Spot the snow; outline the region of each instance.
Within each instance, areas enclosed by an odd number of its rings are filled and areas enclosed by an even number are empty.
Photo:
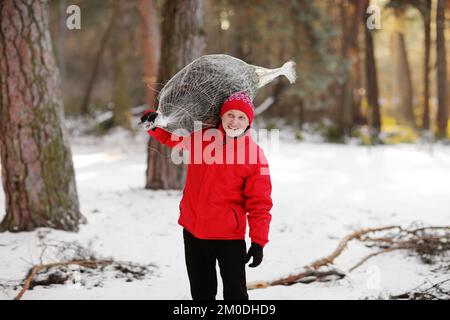
[[[247,282],[274,280],[299,271],[301,267],[330,254],[337,246],[342,237],[359,228],[393,225],[409,226],[413,223],[427,225],[447,225],[450,220],[450,147],[441,145],[428,146],[415,144],[371,147],[307,142],[297,142],[283,134],[282,130],[277,154],[267,153],[271,172],[274,206],[269,242],[264,251],[264,262],[257,268],[247,268]],[[178,204],[182,194],[180,190],[152,191],[143,189],[145,180],[147,137],[143,132],[133,135],[121,130],[115,130],[104,138],[78,135],[70,137],[81,209],[88,222],[76,233],[45,229],[28,232],[0,234],[0,299],[11,299],[19,292],[12,287],[19,284],[32,265],[39,263],[42,250],[42,241],[75,241],[89,248],[102,257],[111,257],[117,260],[156,265],[153,275],[140,281],[126,282],[122,279],[110,279],[101,287],[84,287],[69,285],[40,286],[26,292],[23,299],[190,299],[189,286],[184,260],[182,229],[178,224]],[[419,258],[404,251],[395,251],[374,257],[342,279],[337,281],[274,287],[249,291],[250,299],[350,299],[381,298],[411,290],[427,281],[436,282],[445,275],[432,271],[433,267],[420,262]],[[356,242],[352,242],[335,262],[336,267],[344,272],[372,251]],[[0,220],[5,212],[4,192],[0,190]],[[54,262],[52,254],[43,255],[44,262]],[[218,300],[222,297],[219,273]]]

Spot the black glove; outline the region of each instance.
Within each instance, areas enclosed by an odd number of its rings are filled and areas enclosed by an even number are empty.
[[[262,262],[263,258],[263,247],[256,243],[252,242],[251,246],[247,254],[245,263],[249,262],[250,258],[253,257],[253,260],[249,267],[256,267]]]
[[[157,112],[153,111],[144,111],[144,112],[140,119],[142,123],[147,122],[154,122],[157,116],[158,116]]]
[[[145,111],[141,117],[140,116],[141,124],[143,124],[146,130],[150,128],[153,130],[155,130],[154,123],[158,115],[158,113],[154,111],[147,111],[149,110]]]

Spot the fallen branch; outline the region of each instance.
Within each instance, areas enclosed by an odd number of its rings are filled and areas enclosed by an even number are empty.
[[[318,281],[328,281],[327,277],[333,276],[337,276],[339,279],[344,277],[345,274],[339,271],[334,269],[326,271],[321,271],[309,269],[304,272],[291,276],[274,281],[269,284],[273,286],[276,285],[291,285],[298,282],[307,283]]]
[[[416,251],[425,263],[430,263],[430,256],[435,256],[443,252],[450,250],[450,232],[443,235],[437,235],[430,232],[432,231],[441,230],[450,231],[450,227],[445,226],[441,227],[432,226],[434,227],[423,227],[411,230],[400,228],[400,232],[389,237],[376,238],[366,237],[359,240],[365,243],[369,247],[378,247],[384,249],[380,251],[367,256],[349,270],[351,272],[372,257],[382,253],[389,252],[401,249],[408,249]]]
[[[410,292],[406,292],[401,294],[395,295],[390,296],[391,299],[398,299],[421,300],[449,300],[450,296],[450,288],[444,288],[444,284],[450,282],[450,278],[441,281],[434,284],[430,287],[426,289],[417,290],[420,286],[415,288]]]
[[[107,265],[112,263],[112,260],[74,260],[70,261],[45,264],[40,264],[33,267],[25,279],[24,284],[21,290],[13,300],[20,300],[24,294],[29,288],[36,274],[42,270],[50,268],[71,265],[77,265],[91,268],[95,268],[99,265]]]
[[[405,229],[399,226],[389,226],[377,228],[367,228],[358,230],[344,237],[340,242],[335,250],[329,255],[323,258],[319,259],[308,265],[304,266],[302,272],[269,282],[265,281],[254,282],[247,285],[248,290],[262,288],[278,285],[291,285],[299,282],[306,283],[317,281],[328,281],[326,277],[335,276],[339,279],[344,278],[346,274],[335,269],[325,270],[318,270],[319,268],[328,266],[334,263],[335,259],[343,252],[349,242],[355,239],[365,243],[369,247],[375,246],[383,249],[365,257],[347,272],[350,272],[357,268],[371,258],[380,254],[402,249],[414,249],[424,259],[422,255],[435,255],[440,252],[450,250],[450,233],[443,236],[438,236],[431,234],[426,234],[427,231],[446,230],[450,230],[449,226],[427,227],[423,227],[411,230]],[[377,238],[370,238],[368,234],[394,229],[398,229],[398,233],[388,236]]]
[[[334,252],[328,256],[324,258],[317,260],[310,265],[312,268],[317,269],[322,266],[334,263],[334,261],[342,252],[347,246],[348,242],[354,239],[358,239],[362,236],[368,233],[375,232],[383,231],[396,228],[401,229],[401,227],[397,226],[386,226],[388,227],[360,229],[348,235],[343,238]]]

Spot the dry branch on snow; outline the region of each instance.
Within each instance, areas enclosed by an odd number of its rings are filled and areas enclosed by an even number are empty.
[[[329,266],[334,264],[335,259],[340,256],[350,241],[357,240],[363,243],[368,247],[376,247],[382,250],[369,254],[348,270],[349,273],[354,270],[371,258],[380,254],[402,249],[406,249],[411,250],[417,253],[425,263],[431,263],[434,257],[445,253],[450,250],[450,226],[436,226],[405,229],[400,226],[385,226],[387,227],[360,229],[344,237],[340,242],[335,250],[329,255],[303,267],[301,272],[269,282],[265,281],[259,281],[251,283],[247,285],[248,289],[253,289],[264,288],[277,285],[291,285],[297,283],[310,283],[316,281],[322,282],[334,279],[341,279],[345,277],[346,273]],[[382,237],[374,237],[373,235],[382,232],[387,233]]]

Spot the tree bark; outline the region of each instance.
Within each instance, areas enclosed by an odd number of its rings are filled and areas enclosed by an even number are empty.
[[[381,130],[381,119],[379,101],[379,93],[377,72],[372,32],[367,28],[366,23],[367,17],[370,15],[366,14],[363,23],[364,28],[365,32],[365,71],[367,86],[367,95],[368,103],[369,107],[372,112],[371,119],[371,127],[373,130],[373,135],[377,138]]]
[[[48,3],[44,1],[25,1],[5,0],[0,2],[0,85],[1,89],[0,106],[0,148],[2,168],[2,179],[6,202],[6,215],[0,226],[0,231],[28,231],[40,227],[48,227],[66,230],[76,230],[83,218],[80,212],[71,152],[67,139],[63,120],[64,116],[63,105],[60,87],[61,83],[52,48],[49,30]]]
[[[205,47],[204,24],[204,0],[186,0],[182,1],[172,0],[166,0],[162,12],[163,16],[161,57],[163,57],[160,64],[158,74],[158,83],[166,83],[176,72],[196,58],[202,55]],[[147,162],[147,174],[146,188],[151,189],[181,189],[184,183],[185,175],[184,166],[172,164],[171,159],[160,155],[169,154],[170,150],[167,147],[160,144],[152,138],[150,138]]]
[[[413,93],[411,75],[409,60],[407,54],[406,46],[405,41],[404,34],[399,32],[395,34],[397,57],[396,61],[397,63],[397,71],[396,71],[399,96],[398,115],[400,121],[415,126],[414,116],[413,111]]]
[[[401,30],[394,33],[396,58],[396,68],[395,72],[396,76],[397,88],[399,102],[397,106],[397,116],[400,122],[412,126],[416,129],[416,125],[413,110],[413,89],[410,65],[407,52],[404,33]],[[401,24],[404,20],[405,8],[399,8],[394,11],[397,19]]]
[[[58,37],[57,42],[58,40],[57,59],[59,72],[61,76],[61,90],[64,95],[65,90],[64,89],[66,76],[65,59],[65,49],[66,25],[66,11],[67,5],[65,0],[59,0],[58,15],[59,26]]]
[[[156,94],[157,85],[156,87],[159,60],[160,46],[158,36],[159,30],[157,22],[155,8],[153,0],[140,0],[139,4],[139,8],[141,20],[141,44],[144,63],[144,82],[146,85],[146,91],[147,105],[155,109],[154,102]]]
[[[128,47],[130,43],[127,43],[127,30],[130,28],[131,24],[129,20],[128,7],[131,4],[124,1],[112,1],[113,6],[114,16],[119,18],[116,19],[113,32],[115,36],[114,41],[111,42],[113,70],[113,122],[114,126],[120,126],[126,129],[131,129],[131,114],[129,104],[129,89],[126,72],[127,52],[124,48]]]
[[[445,0],[438,0],[436,19],[436,35],[437,69],[437,85],[438,107],[437,124],[439,137],[446,137],[447,133],[448,114],[447,95],[448,84],[447,83],[447,63],[446,59],[445,36]]]
[[[430,59],[431,37],[431,0],[424,0],[424,7],[422,13],[423,17],[424,29],[424,66],[423,83],[424,87],[423,100],[423,109],[422,130],[426,131],[430,130],[430,105],[429,101],[430,97],[430,84],[429,80],[430,70]]]
[[[110,37],[114,28],[116,17],[114,12],[108,25],[100,41],[99,47],[94,59],[94,62],[85,93],[82,104],[80,109],[81,115],[85,116],[89,116],[89,107],[91,99],[93,89],[99,72],[102,59]]]
[[[338,130],[341,136],[349,135],[353,127],[355,111],[359,109],[359,100],[355,99],[355,95],[354,91],[357,86],[357,73],[359,72],[357,60],[359,59],[359,48],[358,41],[360,21],[364,15],[368,0],[347,0],[341,3],[341,18],[343,33],[341,53],[344,61],[350,61],[350,66],[345,75],[345,79],[341,86],[339,113],[337,117],[338,121]]]

